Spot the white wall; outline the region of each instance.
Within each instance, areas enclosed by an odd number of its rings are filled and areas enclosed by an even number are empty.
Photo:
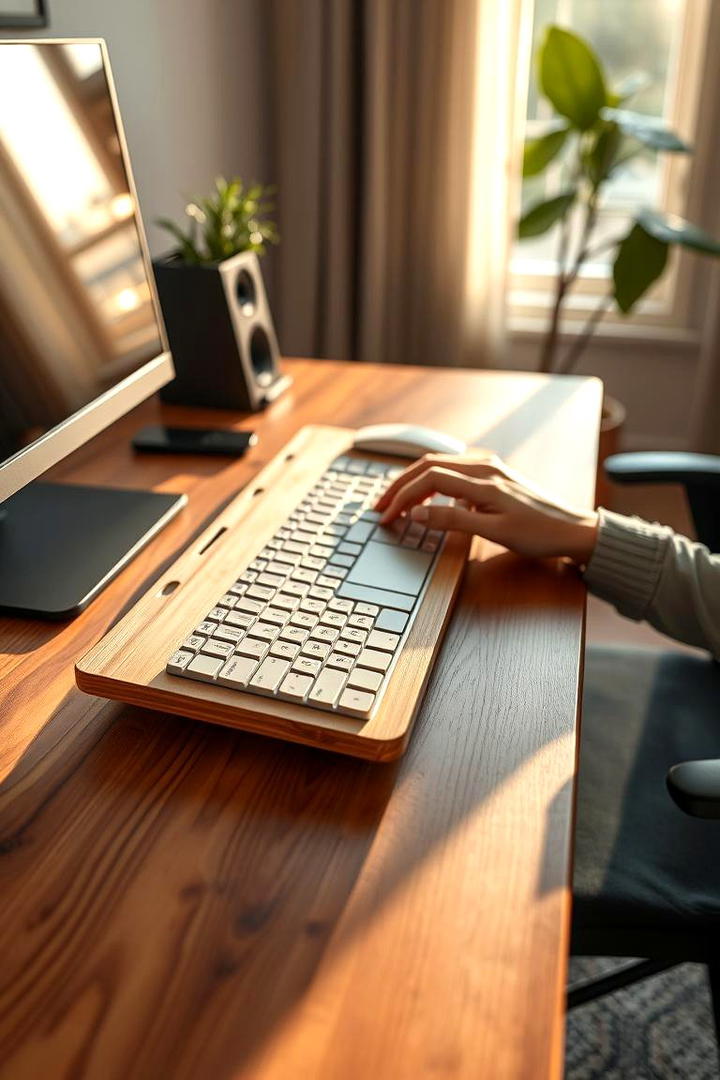
[[[190,193],[204,194],[217,174],[235,174],[271,183],[268,173],[269,148],[262,122],[263,105],[267,92],[260,58],[263,54],[261,7],[255,0],[48,0],[50,26],[42,31],[0,31],[4,37],[104,37],[107,42],[142,211],[153,255],[173,246],[170,237],[152,224],[157,216],[179,217]]]

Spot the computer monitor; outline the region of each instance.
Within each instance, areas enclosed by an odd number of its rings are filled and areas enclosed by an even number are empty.
[[[174,372],[163,329],[105,45],[101,40],[0,42],[0,609],[60,619],[77,613],[184,502],[184,497],[150,492],[36,482],[36,478],[170,380]]]

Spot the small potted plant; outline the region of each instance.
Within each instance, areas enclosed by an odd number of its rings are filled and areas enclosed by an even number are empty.
[[[254,411],[275,397],[289,382],[278,370],[279,351],[257,257],[279,240],[275,224],[268,216],[273,206],[268,200],[271,190],[255,183],[246,187],[240,178],[218,178],[211,196],[192,200],[186,207],[187,229],[164,217],[156,222],[171,233],[177,245],[173,251],[153,262],[158,291],[176,371],[176,378],[160,392],[164,400],[177,403]]]
[[[626,109],[625,102],[649,81],[640,74],[623,86],[612,90],[597,55],[581,37],[553,24],[547,28],[537,54],[538,92],[550,101],[556,114],[544,134],[525,143],[522,176],[539,176],[551,163],[561,161],[560,189],[550,197],[529,206],[518,221],[519,239],[537,237],[559,223],[557,270],[552,310],[540,357],[540,371],[572,372],[602,318],[612,308],[626,316],[664,272],[671,247],[678,246],[712,256],[720,256],[720,243],[694,225],[675,215],[645,207],[634,215],[626,232],[600,244],[593,242],[605,186],[619,168],[640,153],[692,153],[691,148],[659,119]],[[586,262],[602,248],[612,251],[612,274],[607,291],[572,344],[561,351],[560,323],[564,305]],[[617,448],[618,430],[626,414],[622,404],[606,397],[601,438],[601,460]],[[572,236],[571,215],[579,215],[580,226],[576,236]]]

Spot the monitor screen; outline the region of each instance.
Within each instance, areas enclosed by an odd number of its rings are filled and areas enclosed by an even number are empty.
[[[138,230],[132,186],[127,174],[100,43],[44,44],[5,44],[0,51],[0,465],[162,352],[163,346]]]

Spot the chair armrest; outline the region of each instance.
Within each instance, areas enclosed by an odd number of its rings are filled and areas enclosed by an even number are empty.
[[[666,781],[669,793],[678,806],[686,813],[692,816],[710,819],[720,819],[720,759],[715,759],[683,762],[673,766],[668,772]]]
[[[720,456],[679,452],[643,452],[641,453],[623,453],[610,456],[605,460],[604,467],[607,475],[614,483],[675,483],[689,485],[715,486],[720,487]]]

